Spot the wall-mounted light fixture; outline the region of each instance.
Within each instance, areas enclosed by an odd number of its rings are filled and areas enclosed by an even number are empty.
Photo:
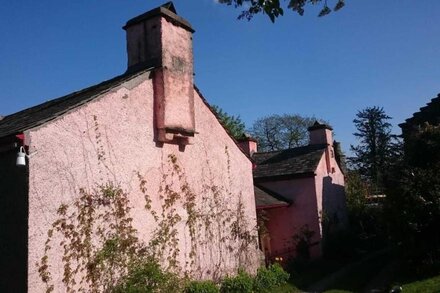
[[[26,159],[24,158],[28,157],[23,146],[21,146],[18,153],[17,154],[16,165],[19,166],[25,166],[26,164]]]
[[[27,154],[24,147],[22,146],[21,146],[18,153],[17,154],[16,165],[19,166],[26,166],[26,156],[29,160],[30,157],[36,153],[35,151],[33,154]]]

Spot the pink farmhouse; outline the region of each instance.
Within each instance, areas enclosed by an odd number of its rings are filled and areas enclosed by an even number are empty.
[[[247,139],[241,142],[242,148],[250,153],[256,164],[254,175],[255,192],[257,211],[260,216],[260,226],[265,227],[260,232],[260,245],[266,257],[266,261],[273,261],[277,258],[285,261],[294,256],[300,256],[314,258],[321,256],[326,234],[344,227],[347,222],[344,186],[344,175],[341,168],[332,135],[332,129],[328,126],[317,122],[309,128],[310,142],[307,146],[272,152],[257,152],[257,146],[255,140]]]
[[[1,292],[44,292],[48,285],[42,269],[50,271],[50,280],[55,292],[65,292],[65,263],[62,236],[56,231],[49,232],[66,207],[69,212],[82,193],[95,191],[100,186],[116,185],[128,194],[130,214],[139,239],[148,245],[170,217],[175,220],[167,230],[173,242],[164,248],[163,265],[169,266],[171,254],[176,270],[198,279],[217,279],[228,274],[234,274],[240,266],[254,272],[261,262],[257,244],[256,215],[251,160],[238,146],[221,125],[200,92],[193,84],[192,27],[186,20],[177,15],[172,2],[127,21],[124,27],[127,35],[128,69],[124,74],[99,84],[21,111],[0,119],[0,158]],[[339,169],[330,154],[331,146],[319,150],[326,154],[318,165],[319,175],[301,180],[312,181],[316,184],[316,198],[305,199],[300,187],[289,189],[290,181],[261,182],[261,184],[280,191],[296,203],[282,213],[294,215],[296,230],[304,223],[300,216],[305,215],[313,230],[322,231],[317,215],[321,209],[322,184],[344,184]],[[302,201],[310,201],[308,205],[316,204],[315,210],[301,211],[294,207]],[[21,146],[26,153],[17,167],[16,158]],[[284,250],[283,242],[273,242],[273,251]],[[50,250],[45,245],[49,234],[53,235]],[[278,225],[282,218],[274,218],[273,225]],[[261,158],[268,154],[258,154],[257,161]],[[258,168],[256,179],[262,178]],[[282,233],[274,226],[273,233]],[[320,231],[313,240],[319,241]],[[42,260],[48,267],[41,268]]]

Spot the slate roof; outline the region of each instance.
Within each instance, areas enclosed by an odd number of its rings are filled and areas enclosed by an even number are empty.
[[[155,67],[150,67],[134,71],[128,71],[121,75],[98,84],[46,102],[23,110],[7,116],[0,116],[0,138],[7,137],[13,135],[19,134],[26,130],[36,127],[57,118],[66,113],[92,100],[130,80],[144,73],[153,71]],[[199,95],[206,106],[210,109],[224,129],[234,142],[239,145],[230,132],[221,124],[218,116],[209,104],[198,88],[194,84],[194,88]],[[249,160],[254,161],[251,157],[240,148],[239,148],[246,156]]]
[[[254,179],[259,179],[279,177],[290,177],[288,176],[297,177],[302,177],[313,176],[320,160],[327,146],[326,144],[316,144],[279,151],[255,153],[253,156],[257,166],[254,172]]]
[[[398,125],[403,129],[409,128],[412,126],[416,126],[424,124],[426,121],[432,125],[436,125],[440,124],[440,92],[435,98],[431,99],[431,101],[427,103],[427,105],[421,108],[418,112],[414,113],[412,117],[405,120],[405,122]]]
[[[278,207],[287,206],[292,202],[277,193],[276,193],[264,187],[255,185],[254,190],[256,206],[258,208]]]
[[[21,133],[24,131],[41,125],[60,116],[69,111],[94,99],[106,92],[107,92],[117,87],[123,83],[153,69],[153,67],[136,72],[132,72],[124,74],[98,84],[70,94],[38,105],[4,117],[0,121],[0,138]]]

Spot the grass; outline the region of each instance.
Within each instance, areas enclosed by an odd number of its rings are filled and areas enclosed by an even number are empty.
[[[325,277],[347,265],[349,262],[348,260],[340,259],[319,259],[307,263],[303,262],[298,262],[293,265],[292,282],[298,287],[304,290],[311,285],[319,281]]]
[[[425,279],[420,281],[416,281],[411,283],[406,284],[402,286],[403,290],[403,292],[422,292],[427,293],[436,292],[440,292],[440,275],[435,277]]]
[[[292,284],[291,283],[287,283],[283,285],[278,287],[279,288],[274,289],[273,292],[282,293],[291,293],[302,292]]]
[[[402,287],[402,292],[409,293],[439,293],[440,291],[440,275],[438,276],[418,281],[415,281],[411,283],[404,284]],[[335,290],[327,290],[329,291],[325,291],[325,293],[342,293],[357,292],[357,291]]]
[[[389,262],[389,257],[383,254],[379,254],[359,263],[350,268],[347,273],[334,280],[334,281],[330,288],[335,289],[346,291],[358,292],[362,290],[368,283],[371,279],[375,277],[378,272]]]

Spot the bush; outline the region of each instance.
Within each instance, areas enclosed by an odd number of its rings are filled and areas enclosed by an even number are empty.
[[[169,272],[163,271],[158,263],[152,260],[148,260],[139,264],[134,264],[130,269],[127,275],[122,278],[122,282],[115,287],[112,291],[115,293],[130,292],[128,293],[155,292],[180,292],[180,279],[174,274]]]
[[[211,281],[191,281],[186,285],[184,293],[218,293],[219,289],[216,285],[216,284]]]
[[[254,291],[259,292],[270,292],[274,288],[281,285],[285,284],[289,278],[289,274],[283,270],[283,269],[278,263],[271,265],[267,268],[263,267],[258,269],[258,271],[254,281]]]
[[[257,292],[265,292],[276,286],[276,280],[274,275],[271,271],[264,267],[258,269],[258,272],[255,278],[254,285],[254,290]]]
[[[244,271],[240,271],[238,275],[234,277],[228,277],[223,280],[220,291],[222,293],[251,293],[253,289],[253,280],[251,276],[245,272]]]
[[[272,274],[273,274],[276,280],[276,284],[279,285],[285,284],[289,279],[290,278],[290,274],[285,271],[281,266],[280,264],[276,263],[269,266],[269,269]]]

